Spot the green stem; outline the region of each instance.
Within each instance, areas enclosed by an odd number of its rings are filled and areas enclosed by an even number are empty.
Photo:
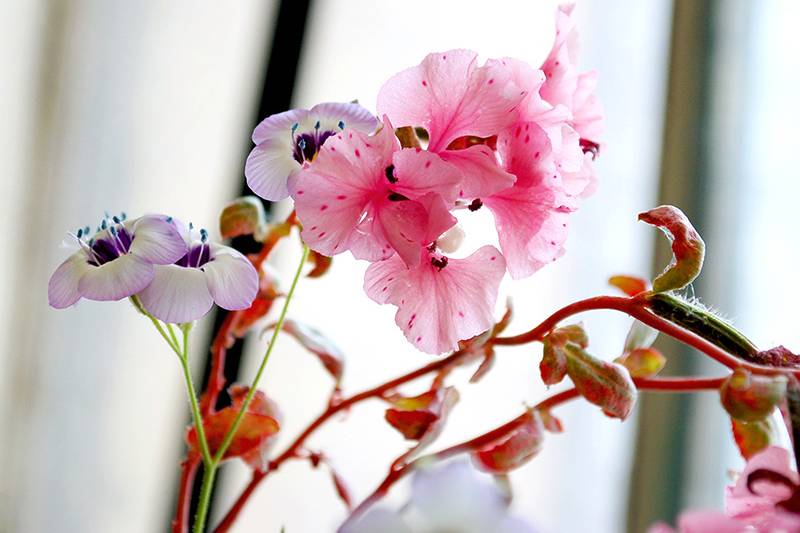
[[[202,533],[204,529],[209,506],[212,488],[217,469],[233,439],[254,396],[258,385],[274,347],[278,334],[282,328],[288,309],[309,254],[309,248],[304,243],[301,261],[298,266],[291,285],[285,299],[284,304],[274,329],[265,353],[260,365],[247,394],[232,424],[211,461],[205,468],[195,520],[194,533]]]
[[[212,458],[205,431],[193,382],[189,365],[188,352],[188,345],[190,325],[186,324],[181,327],[183,334],[183,351],[180,359],[192,413],[196,429],[199,444],[204,464],[207,467],[212,463]]]

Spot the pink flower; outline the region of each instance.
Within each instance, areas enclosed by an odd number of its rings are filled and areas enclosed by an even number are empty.
[[[554,45],[541,68],[545,74],[545,81],[541,88],[541,95],[546,101],[555,106],[562,105],[571,111],[572,117],[571,124],[582,138],[596,143],[601,135],[603,114],[602,107],[595,94],[597,76],[595,72],[579,73],[577,68],[578,52],[578,35],[572,15],[574,4],[560,5],[556,14],[556,37]]]
[[[458,196],[466,198],[482,197],[511,186],[515,177],[503,171],[489,147],[479,143],[462,149],[450,149],[451,143],[465,137],[485,138],[495,136],[514,123],[516,117],[515,110],[525,95],[519,91],[508,69],[497,68],[492,63],[482,66],[477,65],[477,53],[467,50],[452,50],[442,53],[430,54],[417,66],[398,73],[384,84],[378,96],[378,113],[387,115],[396,126],[423,126],[429,134],[428,150],[436,153],[459,169],[464,177]]]
[[[395,319],[409,341],[424,352],[438,354],[457,348],[458,341],[483,333],[493,325],[493,312],[498,289],[506,268],[504,257],[493,246],[485,246],[463,259],[452,259],[437,253],[426,251],[426,259],[417,266],[409,268],[397,257],[374,263],[367,269],[364,286],[368,296],[380,304],[390,303],[398,308]]]
[[[791,457],[788,451],[782,448],[771,446],[751,457],[736,484],[726,489],[726,510],[724,514],[716,511],[693,511],[682,513],[678,521],[678,533],[738,533],[749,531],[764,533],[800,531],[800,516],[797,499],[800,493],[799,474],[790,468]],[[669,533],[675,531],[664,524],[656,524],[649,529],[649,533]]]
[[[327,139],[340,132],[352,130],[372,133],[377,125],[377,119],[365,109],[357,104],[343,103],[323,103],[315,106],[309,110],[297,109],[273,115],[263,120],[254,130],[252,138],[256,146],[248,157],[245,168],[247,183],[256,194],[270,201],[277,201],[288,197],[287,180],[298,173],[303,166],[312,162]]]
[[[69,307],[77,302],[81,297],[102,301],[118,300],[134,295],[146,287],[153,281],[155,274],[154,265],[171,264],[187,253],[186,244],[169,217],[158,215],[150,215],[126,222],[124,214],[118,217],[104,218],[94,235],[89,237],[89,227],[79,229],[73,236],[79,246],[78,250],[59,266],[50,278],[48,289],[48,298],[51,306],[58,309]]]
[[[256,270],[245,256],[232,248],[208,242],[206,230],[198,232],[185,228],[182,223],[175,221],[186,242],[187,252],[173,264],[156,266],[152,282],[137,295],[145,309],[158,319],[168,323],[186,323],[199,319],[209,311],[214,303],[225,309],[231,310],[248,309],[258,292],[259,279]]]
[[[385,259],[397,252],[408,265],[418,265],[422,256],[420,250],[456,223],[449,211],[447,201],[452,202],[460,181],[459,173],[435,154],[417,149],[401,149],[391,124],[386,122],[380,132],[373,136],[354,131],[338,134],[326,142],[314,164],[296,175],[289,185],[299,219],[303,224],[302,238],[313,249],[328,256],[350,250],[356,258],[372,261]]]

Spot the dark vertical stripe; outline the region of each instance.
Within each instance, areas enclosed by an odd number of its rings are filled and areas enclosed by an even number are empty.
[[[253,128],[264,118],[272,114],[287,110],[291,106],[308,17],[313,0],[281,0],[275,20],[271,43],[265,43],[269,48],[262,80],[260,96],[250,128],[242,133],[243,152],[242,163],[235,179],[241,183],[240,194],[245,195],[252,194],[245,182],[242,174],[246,157],[252,147],[250,138]],[[231,383],[238,381],[244,342],[238,341],[228,350],[225,367],[226,382]],[[250,238],[238,238],[233,240],[232,246],[245,254],[258,251],[259,245]],[[197,356],[205,356],[202,386],[203,391],[207,385],[211,368],[210,350],[206,350]],[[193,523],[199,496],[202,471],[196,478],[191,507],[191,522]],[[205,344],[210,347],[213,337],[219,330],[227,312],[219,309],[215,314],[212,335]],[[227,405],[231,402],[224,392],[218,403],[218,408]],[[209,510],[209,517],[213,516],[214,508],[214,493]],[[224,477],[224,469],[217,476],[216,487]],[[177,500],[170,509],[170,519],[165,523],[170,524]],[[178,478],[175,479],[173,494],[177,494]],[[265,201],[265,206],[269,211],[269,205]],[[190,412],[186,418],[191,420]]]

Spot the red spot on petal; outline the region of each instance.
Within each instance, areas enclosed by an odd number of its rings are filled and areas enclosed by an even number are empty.
[[[298,190],[296,194],[300,195],[304,194],[304,191],[302,190]]]
[[[422,85],[427,87],[427,82],[424,80],[422,80]]]
[[[347,198],[346,195],[337,195],[336,199],[337,198],[339,200],[343,200]]]
[[[526,135],[524,142],[526,143],[526,144],[530,142],[530,135]]]
[[[322,231],[324,232],[322,232],[318,234],[318,238],[323,238],[326,234],[326,232]]]
[[[324,211],[328,209],[328,205],[324,204],[320,206],[320,211]]]
[[[495,261],[496,260],[496,256],[492,256],[490,259],[491,261]]]
[[[313,231],[317,229],[319,227],[315,225],[311,227],[310,230]]]
[[[381,292],[385,292],[388,288],[386,285],[385,287],[383,287]]]
[[[331,146],[330,149],[333,153],[334,152],[336,151],[335,147]]]
[[[459,311],[458,313],[460,317],[463,317],[461,318],[465,317],[465,315],[463,311]]]
[[[357,149],[355,149],[354,152],[356,157],[359,158],[361,157],[360,151]]]
[[[421,151],[421,147],[415,147],[415,149],[416,153],[422,152]]]
[[[365,144],[364,142],[366,148],[370,148],[372,147],[371,144],[365,142]]]
[[[490,85],[494,83],[494,79],[489,79],[488,82],[489,86]]]
[[[444,60],[446,60],[447,56],[445,55],[443,55],[442,58]]]
[[[425,164],[425,168],[429,168],[431,165],[431,161],[427,161]]]
[[[420,337],[419,335],[416,339],[416,342],[420,342],[422,339],[421,335]]]
[[[534,157],[536,159],[538,159],[540,156],[540,152],[536,151],[538,152],[535,152]]]
[[[556,245],[556,242],[554,241],[550,241],[550,244],[554,246]]]

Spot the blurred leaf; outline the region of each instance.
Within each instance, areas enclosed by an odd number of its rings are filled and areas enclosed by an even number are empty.
[[[618,275],[610,278],[608,282],[612,286],[618,289],[628,296],[634,296],[649,289],[649,283],[645,280],[638,277],[622,275]]]
[[[419,396],[407,397],[396,395],[385,399],[394,406],[386,410],[385,415],[387,422],[400,432],[406,439],[419,441],[407,455],[420,450],[432,442],[440,434],[450,410],[458,400],[458,393],[454,387],[435,387]]]
[[[470,383],[476,383],[486,375],[493,368],[495,360],[495,354],[494,350],[490,345],[484,349],[484,357],[480,364],[469,380]]]
[[[259,283],[259,292],[249,308],[238,312],[232,328],[233,335],[239,338],[243,338],[247,333],[257,322],[268,314],[272,307],[277,297],[281,295],[278,289],[278,281],[274,272],[270,269],[262,266],[262,270]]]
[[[320,332],[312,327],[294,320],[288,319],[284,321],[283,331],[291,335],[307,350],[317,356],[327,371],[335,379],[337,386],[340,382],[343,374],[344,366],[344,355],[337,346]]]
[[[253,469],[264,470],[267,464],[266,455],[274,442],[272,438],[280,430],[278,421],[281,417],[276,404],[266,397],[263,392],[257,391],[237,430],[234,438],[226,451],[223,459],[239,457]],[[241,385],[234,385],[229,390],[232,401],[232,405],[206,417],[203,425],[211,453],[215,454],[233,423],[242,405],[249,389]],[[195,426],[193,425],[187,430],[186,439],[191,453],[199,454],[200,450]]]
[[[624,354],[638,348],[648,348],[654,343],[658,336],[659,332],[653,328],[635,319],[626,337],[624,348]]]
[[[666,359],[661,352],[653,348],[636,348],[614,361],[626,367],[633,378],[648,378],[656,375],[663,369],[666,363]]]
[[[705,244],[700,236],[684,213],[679,209],[673,206],[665,205],[639,214],[639,220],[658,227],[665,233],[672,244],[673,259],[666,269],[653,280],[653,291],[659,293],[684,288],[698,276],[702,268],[704,258]]]
[[[748,422],[752,422],[764,419],[772,413],[774,409],[786,396],[787,378],[781,375],[773,376],[765,376],[752,374],[743,368],[737,368],[723,384],[720,389],[721,402],[729,414],[736,419]]]
[[[330,268],[332,264],[332,258],[324,255],[312,250],[309,255],[309,259],[308,260],[314,264],[313,269],[306,276],[310,278],[318,278],[325,274]]]
[[[544,437],[544,427],[537,411],[532,411],[527,414],[524,422],[509,435],[501,441],[480,450],[475,451],[472,455],[473,461],[478,468],[492,474],[505,474],[525,464],[540,452]]]
[[[770,445],[778,443],[778,435],[779,430],[772,417],[768,417],[761,420],[751,422],[747,422],[731,417],[731,423],[733,436],[741,454],[746,460]]]
[[[567,357],[567,372],[579,393],[588,401],[601,407],[606,415],[625,420],[635,405],[637,390],[626,368],[619,364],[607,362],[596,358],[585,352],[581,346],[570,342],[563,347]]]
[[[220,215],[220,233],[223,238],[231,238],[246,235],[252,235],[257,241],[262,241],[266,235],[267,221],[262,202],[254,196],[247,196],[238,198],[224,207]]]
[[[563,426],[560,420],[551,413],[549,409],[538,409],[539,416],[543,424],[543,427],[548,431],[552,433],[563,433]]]
[[[580,347],[584,348],[588,346],[588,338],[581,324],[575,324],[555,329],[543,338],[543,356],[540,365],[540,372],[543,382],[547,385],[553,385],[562,381],[567,371],[567,356],[564,351],[564,347],[568,342],[572,342]]]

